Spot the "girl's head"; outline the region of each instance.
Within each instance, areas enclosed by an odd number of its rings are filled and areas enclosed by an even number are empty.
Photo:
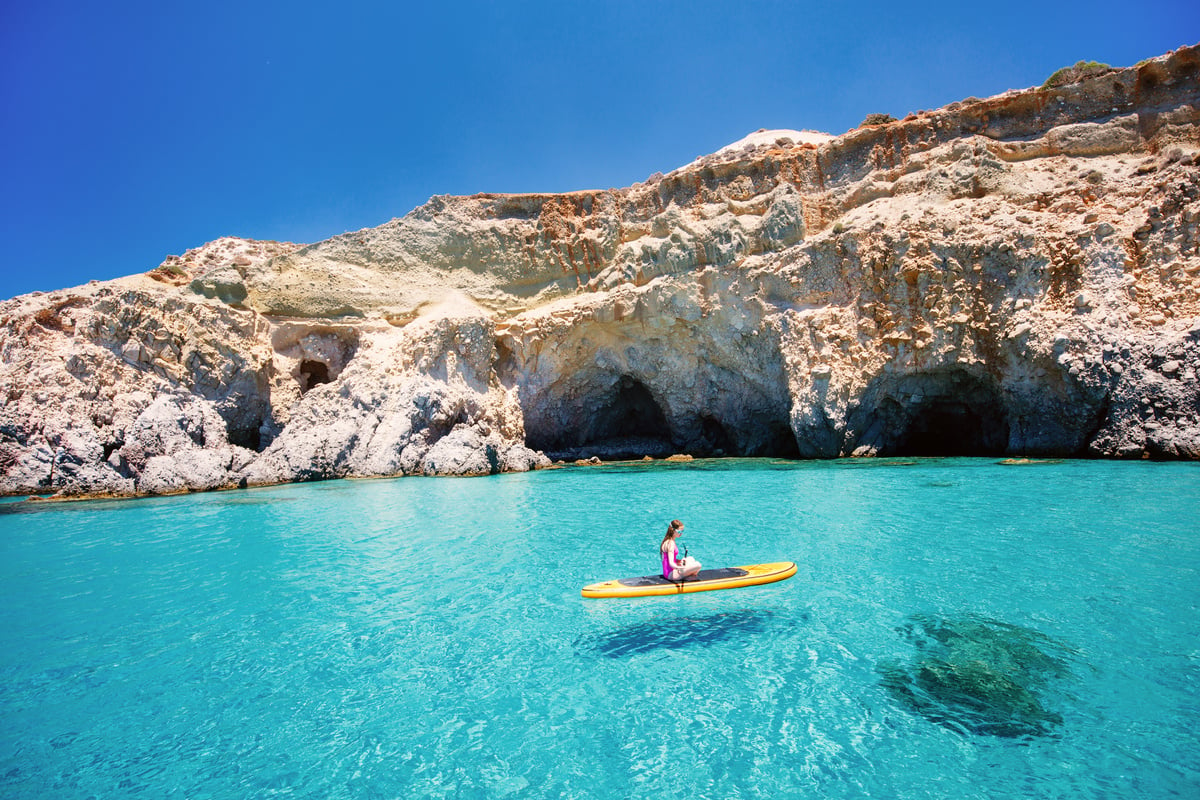
[[[665,545],[667,541],[671,540],[678,536],[684,530],[684,523],[677,519],[671,521],[664,537],[660,544],[660,548]]]

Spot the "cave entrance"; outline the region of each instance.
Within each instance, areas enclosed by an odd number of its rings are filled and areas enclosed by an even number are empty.
[[[881,456],[935,457],[940,456],[993,456],[1006,454],[1009,438],[1008,410],[993,379],[960,369],[882,379],[868,393],[877,399],[867,407],[872,408],[865,434],[859,443]]]
[[[597,412],[590,427],[590,434],[585,438],[584,445],[608,440],[637,438],[670,440],[669,428],[664,413],[644,384],[630,376],[622,376],[617,382],[609,399]]]
[[[262,452],[262,446],[261,425],[256,427],[230,428],[228,432],[228,439],[229,443],[258,452]]]
[[[897,444],[899,454],[913,456],[981,456],[1002,455],[1007,444],[1008,430],[1002,419],[989,408],[973,407],[965,402],[938,400],[917,408]]]
[[[733,455],[737,453],[733,438],[729,434],[724,425],[718,419],[704,414],[701,418],[701,434],[703,438],[705,452],[715,456]]]
[[[300,376],[301,392],[305,393],[317,385],[331,382],[327,364],[321,361],[305,359],[300,363]]]
[[[649,389],[639,380],[627,374],[615,379],[611,375],[568,393],[575,396],[569,401],[559,394],[553,416],[539,420],[526,419],[527,445],[542,450],[552,459],[563,460],[596,457],[605,460],[639,459],[644,456],[663,457],[674,453],[670,426],[663,410]]]

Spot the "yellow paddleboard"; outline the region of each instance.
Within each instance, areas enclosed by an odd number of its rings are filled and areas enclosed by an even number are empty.
[[[660,575],[654,575],[605,581],[585,586],[581,593],[584,598],[633,597],[670,595],[733,588],[771,583],[789,578],[797,572],[797,565],[793,562],[775,562],[770,563],[706,570],[701,570],[695,578],[680,582],[669,581]]]

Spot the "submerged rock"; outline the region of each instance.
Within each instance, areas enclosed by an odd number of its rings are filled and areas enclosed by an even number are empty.
[[[900,630],[915,650],[909,663],[891,662],[878,666],[882,686],[901,707],[958,732],[1014,738],[1051,735],[1063,718],[1049,707],[1042,694],[1051,684],[1070,678],[1069,649],[1036,631],[991,620],[972,617],[945,619],[918,616]]]

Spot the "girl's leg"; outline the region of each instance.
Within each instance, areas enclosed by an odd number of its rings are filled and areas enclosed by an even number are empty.
[[[680,581],[697,575],[700,570],[702,565],[696,559],[688,557],[681,562],[684,566],[671,570],[668,580],[675,581]]]

